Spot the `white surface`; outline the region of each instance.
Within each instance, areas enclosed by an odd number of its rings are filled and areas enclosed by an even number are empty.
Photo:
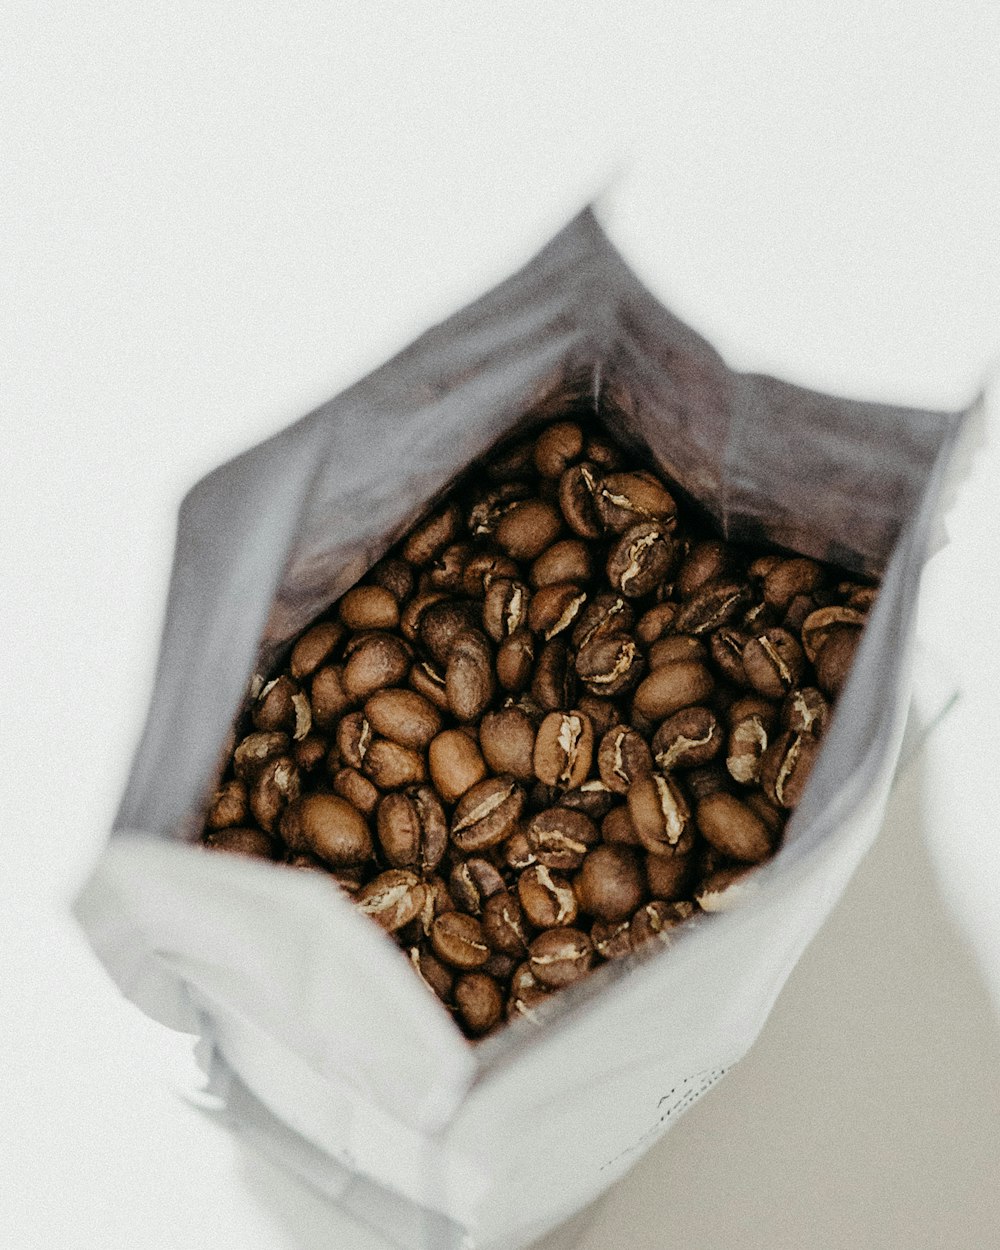
[[[615,179],[601,213],[624,253],[671,308],[709,336],[733,364],[864,397],[956,407],[968,401],[1000,346],[1000,128],[1000,9],[992,3],[882,5],[770,3],[409,5],[46,5],[12,1],[0,13],[0,131],[4,140],[2,390],[5,438],[3,586],[5,865],[0,887],[0,1243],[15,1250],[314,1248],[331,1244],[330,1213],[170,1092],[188,1047],[122,1004],[78,938],[65,907],[106,835],[147,702],[165,593],[176,507],[185,489],[207,469],[326,398],[521,261],[589,195]],[[997,1241],[998,1049],[986,988],[1000,1004],[1000,795],[994,766],[999,452],[995,426],[953,520],[955,542],[928,570],[924,630],[962,679],[966,696],[924,760],[921,800],[901,794],[884,841],[795,975],[757,1049],[616,1192],[588,1244],[658,1247],[684,1230],[689,1243],[834,1247],[871,1227],[870,1246],[982,1246]],[[767,1100],[769,1131],[751,1136],[740,1110]]]

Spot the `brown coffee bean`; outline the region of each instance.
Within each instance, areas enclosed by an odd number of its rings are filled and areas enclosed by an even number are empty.
[[[379,792],[372,782],[356,769],[350,768],[340,768],[332,773],[331,782],[334,793],[354,806],[367,817],[373,816],[380,797]]]
[[[486,776],[486,765],[476,743],[460,730],[450,729],[438,734],[430,744],[428,757],[431,779],[436,789],[446,803],[454,803],[472,787]]]
[[[604,592],[593,597],[582,609],[573,628],[572,637],[573,646],[580,650],[598,638],[626,634],[632,629],[634,621],[633,609],[625,597]]]
[[[693,706],[681,710],[666,718],[661,724],[652,741],[653,755],[659,769],[665,773],[674,769],[695,767],[707,764],[719,754],[723,747],[725,738],[723,730],[714,712],[706,706]]]
[[[527,714],[513,706],[485,714],[479,732],[479,743],[483,756],[493,773],[509,773],[522,783],[530,783],[534,778],[533,756],[535,743],[535,728]]]
[[[584,782],[578,787],[564,791],[559,799],[560,805],[575,811],[581,812],[592,820],[601,821],[613,805],[615,796],[601,780],[591,779]]]
[[[402,557],[411,564],[421,566],[429,565],[447,546],[458,538],[462,523],[461,511],[457,503],[450,503],[440,510],[433,513],[413,529],[403,543]]]
[[[416,643],[420,637],[420,631],[424,615],[433,605],[452,602],[444,592],[439,590],[421,590],[405,603],[400,614],[399,631],[409,643]]]
[[[725,792],[719,792],[698,800],[695,811],[695,819],[701,833],[714,848],[730,858],[745,862],[758,862],[769,857],[773,849],[773,839],[763,823],[750,807],[734,796]]]
[[[427,769],[422,755],[387,739],[377,738],[372,740],[365,754],[362,764],[362,770],[381,790],[392,790],[427,781]]]
[[[477,496],[468,513],[467,526],[473,538],[488,538],[493,536],[503,516],[515,503],[530,496],[532,492],[531,486],[525,481],[506,481]]]
[[[489,959],[490,951],[484,938],[481,924],[476,918],[461,912],[453,911],[444,913],[435,920],[430,935],[434,953],[449,966],[463,970],[479,969]]]
[[[529,964],[525,962],[517,967],[512,975],[510,991],[505,1014],[508,1021],[524,1019],[534,1023],[539,1023],[537,1009],[545,1004],[550,997],[548,989],[535,979],[530,970]]]
[[[492,950],[517,958],[523,958],[527,952],[527,922],[519,900],[505,889],[492,894],[483,904],[482,926],[485,937]]]
[[[630,934],[633,950],[638,950],[653,942],[669,945],[673,938],[672,930],[695,914],[693,904],[685,901],[669,902],[661,900],[654,900],[640,908],[632,918],[630,925]]]
[[[569,789],[581,785],[589,773],[593,755],[593,730],[589,719],[581,712],[574,710],[569,712],[553,711],[544,718],[536,736],[533,755],[534,775],[545,784]]]
[[[613,473],[604,477],[600,483],[595,502],[599,516],[606,527],[616,533],[622,533],[639,522],[653,520],[670,527],[676,520],[676,503],[669,491],[652,473],[642,470],[634,472]]]
[[[484,972],[471,972],[460,976],[454,985],[454,998],[459,1018],[468,1032],[477,1038],[485,1035],[500,1021],[503,1009],[503,998],[497,982]]]
[[[468,790],[459,801],[452,818],[451,837],[455,846],[464,853],[476,852],[499,844],[514,832],[525,805],[526,797],[524,789],[508,774],[480,781]]]
[[[496,541],[509,557],[518,561],[532,561],[556,541],[562,529],[562,517],[556,508],[540,499],[528,499],[513,505],[505,514],[496,529]]]
[[[580,696],[578,703],[579,710],[589,717],[594,730],[595,738],[601,738],[610,729],[620,722],[621,718],[618,707],[610,699],[599,697],[586,693]]]
[[[574,583],[562,583],[545,587],[536,593],[531,602],[528,618],[528,623],[533,632],[541,634],[546,641],[571,628],[587,599],[587,593]]]
[[[260,692],[253,709],[253,722],[256,729],[262,732],[292,732],[296,725],[296,708],[293,696],[299,695],[299,687],[289,677],[282,675],[266,684]]]
[[[447,1002],[451,996],[455,980],[454,974],[431,951],[423,949],[418,946],[412,946],[409,951],[410,962],[417,973],[431,991],[443,1002]]]
[[[364,640],[348,659],[344,669],[342,681],[344,691],[351,700],[361,702],[379,689],[404,683],[410,668],[410,656],[402,641],[386,635],[373,635]]]
[[[635,730],[626,725],[617,725],[602,736],[598,752],[598,767],[602,782],[614,793],[624,795],[635,780],[652,773],[653,763],[649,746]]]
[[[706,648],[698,639],[685,635],[673,635],[658,640],[650,646],[648,659],[650,671],[681,661],[705,661],[708,654]]]
[[[490,645],[482,631],[467,629],[460,633],[453,642],[446,670],[446,690],[450,708],[455,718],[466,723],[480,718],[491,700],[495,689]]]
[[[522,478],[531,472],[533,468],[534,443],[530,440],[522,439],[501,448],[492,450],[484,465],[485,471],[491,479],[504,483]]]
[[[607,960],[621,959],[633,953],[633,947],[629,921],[617,922],[608,922],[596,920],[591,927],[590,938],[597,955]]]
[[[552,585],[569,582],[583,584],[589,582],[592,576],[591,550],[579,539],[565,539],[552,544],[532,563],[529,574],[529,581],[536,590]]]
[[[289,665],[291,675],[294,680],[300,682],[310,677],[331,658],[345,637],[345,627],[339,622],[322,622],[309,628],[297,641],[291,651]]]
[[[683,792],[673,778],[654,773],[636,781],[630,788],[627,796],[628,810],[637,835],[644,847],[653,854],[678,855],[687,854],[693,844],[690,830],[691,812]]]
[[[338,612],[341,620],[350,630],[378,630],[393,629],[399,624],[399,606],[396,598],[390,590],[374,585],[361,585],[349,590],[340,600]]]
[[[496,673],[499,684],[507,691],[516,692],[522,690],[528,683],[531,678],[535,652],[534,638],[527,626],[517,630],[502,642],[498,648],[496,659]]]
[[[695,856],[667,856],[656,854],[646,854],[644,866],[648,892],[653,898],[668,901],[676,901],[688,895],[694,876]]]
[[[796,733],[810,733],[817,737],[821,736],[826,726],[830,711],[829,705],[826,699],[818,689],[810,686],[790,691],[781,707],[780,720],[782,727]]]
[[[730,775],[734,780],[743,785],[754,784],[759,778],[762,758],[767,749],[769,740],[768,731],[758,714],[751,714],[735,721],[731,726],[727,752],[726,765]]]
[[[519,872],[537,862],[528,842],[526,834],[522,831],[516,831],[507,841],[503,848],[503,863],[514,872]]]
[[[293,745],[292,755],[298,769],[303,773],[313,772],[323,764],[329,751],[329,744],[327,739],[317,734],[310,733]]]
[[[797,595],[813,593],[821,584],[824,577],[819,563],[806,558],[796,557],[780,561],[769,570],[763,580],[763,591],[765,602],[770,606],[784,611]]]
[[[491,581],[485,593],[482,615],[483,625],[488,635],[498,644],[527,623],[532,593],[523,582],[509,578],[499,578]]]
[[[749,588],[745,584],[725,581],[708,583],[682,605],[675,620],[676,632],[699,636],[708,634],[732,621],[746,609],[751,600]]]
[[[797,734],[787,730],[769,746],[761,762],[760,779],[765,796],[772,802],[783,808],[791,809],[799,804],[821,744],[812,734]]]
[[[246,827],[227,827],[213,830],[203,835],[202,844],[209,849],[239,854],[256,858],[274,859],[274,843],[266,834],[257,829]]]
[[[592,461],[602,473],[614,472],[622,468],[625,462],[625,458],[621,448],[602,436],[585,432],[584,456],[588,461]]]
[[[389,932],[395,932],[411,922],[419,915],[426,898],[426,888],[415,874],[407,870],[391,869],[381,874],[368,884],[362,887],[354,897],[359,908]]]
[[[372,740],[371,726],[363,712],[354,712],[343,717],[337,725],[335,739],[337,751],[341,764],[357,769],[361,769],[365,755]]]
[[[561,988],[582,979],[591,969],[594,953],[590,938],[581,931],[566,926],[541,933],[532,942],[529,948],[529,968],[538,981],[550,988]]]
[[[418,659],[412,666],[408,679],[409,686],[419,695],[426,699],[440,712],[448,712],[449,708],[444,674],[430,661]]]
[[[206,816],[206,828],[213,830],[245,825],[249,814],[249,804],[247,787],[244,781],[235,777],[223,783],[215,792]]]
[[[641,846],[642,842],[635,829],[627,805],[622,805],[611,809],[603,819],[601,826],[602,837],[606,843],[616,845]]]
[[[535,861],[548,868],[563,872],[580,868],[589,849],[597,844],[600,836],[597,827],[589,817],[580,811],[554,805],[534,815],[527,826],[527,842]]]
[[[426,572],[427,581],[430,587],[454,594],[463,590],[466,570],[473,553],[472,545],[464,541],[451,544],[437,557]]]
[[[538,705],[547,711],[567,708],[573,705],[576,683],[569,653],[565,645],[556,638],[544,645],[537,662],[531,684],[531,692]]]
[[[845,599],[845,606],[854,609],[863,614],[867,613],[874,606],[878,593],[878,586],[873,586],[858,585],[851,588]]]
[[[644,521],[626,530],[609,554],[606,565],[607,578],[615,589],[629,598],[637,598],[648,594],[663,582],[676,565],[679,549],[677,542],[662,525],[655,521]]]
[[[260,770],[250,788],[249,795],[250,808],[256,822],[268,833],[276,831],[280,818],[287,805],[297,799],[301,788],[300,776],[293,760],[287,756],[279,756],[268,761]]]
[[[634,695],[633,706],[639,712],[655,720],[661,720],[685,707],[704,703],[711,698],[715,688],[714,678],[703,664],[693,661],[678,661],[653,670],[639,685]]]
[[[344,799],[333,795],[315,793],[301,797],[291,803],[281,819],[281,835],[288,846],[294,851],[310,851],[335,869],[362,865],[373,855],[373,845],[367,822],[361,813]]]
[[[388,556],[376,564],[369,572],[366,580],[371,584],[389,590],[395,598],[400,605],[412,595],[415,584],[414,568],[404,560]]]
[[[374,733],[407,748],[419,751],[425,750],[441,728],[441,716],[435,707],[426,699],[412,690],[394,688],[377,691],[365,702],[364,715]]]
[[[751,684],[744,663],[743,655],[744,649],[753,637],[749,630],[727,626],[713,632],[709,638],[709,652],[714,663],[725,678],[737,686],[745,688]]]
[[[793,599],[784,613],[781,620],[782,626],[791,632],[800,633],[804,622],[818,606],[817,601],[813,596],[805,595],[798,595]]]
[[[376,824],[379,842],[386,860],[393,867],[417,867],[424,873],[431,872],[438,866],[446,850],[448,833],[446,817],[440,802],[431,786],[419,785],[400,792],[387,794],[378,803]]]
[[[586,689],[592,694],[609,698],[613,698],[634,688],[645,671],[645,663],[634,640],[626,635],[596,637],[579,649],[575,662],[575,669]]]
[[[496,867],[483,857],[473,856],[455,864],[448,879],[449,894],[455,907],[469,914],[480,915],[488,899],[506,888],[504,879]]]
[[[580,537],[593,540],[601,537],[602,525],[596,507],[596,496],[600,471],[596,465],[590,462],[584,462],[565,469],[559,481],[559,503],[564,518],[571,530]]]
[[[831,632],[822,646],[817,657],[816,664],[817,682],[822,691],[833,699],[838,695],[846,680],[854,661],[855,654],[861,638],[861,631],[856,629],[839,629]]]
[[[543,478],[558,479],[570,464],[583,454],[584,438],[580,425],[569,421],[562,421],[551,425],[544,429],[535,443],[533,456],[536,469]]]
[[[675,584],[677,593],[681,599],[688,600],[708,583],[720,580],[728,575],[732,567],[732,552],[721,540],[709,539],[696,543],[682,562],[677,574]]]
[[[290,749],[290,739],[286,733],[268,732],[270,733],[253,733],[243,738],[234,751],[233,764],[237,778],[249,783],[256,779],[263,767],[271,760],[279,756],[287,755]]]
[[[805,656],[798,642],[789,632],[779,627],[773,627],[745,644],[742,656],[747,679],[761,693],[770,698],[781,698],[800,681],[805,665]]]
[[[731,867],[719,869],[705,878],[696,889],[694,895],[695,900],[704,912],[719,912],[729,910],[746,900],[756,889],[756,883],[752,881],[753,870],[745,867],[735,868]]]
[[[612,922],[625,920],[640,906],[645,894],[645,879],[636,854],[629,848],[617,846],[601,846],[589,851],[573,884],[582,911],[597,919]]]
[[[643,646],[649,647],[665,635],[672,629],[677,610],[676,604],[669,602],[657,603],[645,612],[639,620],[636,626],[636,637]]]
[[[543,929],[571,925],[575,922],[578,912],[578,901],[570,883],[563,877],[550,871],[544,864],[534,864],[521,872],[517,884],[518,897],[527,919],[535,928]]]
[[[421,616],[418,632],[419,639],[437,665],[447,667],[459,636],[468,630],[477,629],[482,614],[474,603],[465,600],[445,599],[428,606]]]
[[[519,573],[519,566],[507,556],[493,552],[473,552],[465,566],[462,582],[462,589],[467,596],[480,599],[486,595],[491,584],[498,579],[517,580]]]

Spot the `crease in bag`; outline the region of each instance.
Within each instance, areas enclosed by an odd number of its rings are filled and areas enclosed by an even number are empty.
[[[792,967],[842,891],[881,824],[909,700],[909,668],[918,580],[976,428],[976,408],[952,414],[856,402],[729,370],[711,346],[663,308],[631,273],[587,209],[524,268],[321,408],[202,479],[184,500],[151,709],[108,845],[76,902],[76,915],[123,993],[164,1025],[201,1035],[214,1088],[224,1094],[230,1117],[255,1143],[325,1190],[347,1211],[402,1247],[517,1250],[597,1199],[752,1044]],[[772,542],[884,581],[825,744],[778,857],[754,873],[752,894],[740,908],[693,924],[666,953],[603,969],[557,997],[543,1029],[517,1021],[474,1048],[463,1039],[392,941],[324,880],[192,846],[250,678],[267,672],[293,637],[366,571],[474,459],[507,434],[551,414],[568,394],[586,400],[617,439],[640,446],[728,538]]]

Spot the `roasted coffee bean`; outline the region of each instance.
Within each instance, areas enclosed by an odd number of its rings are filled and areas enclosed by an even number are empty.
[[[487,638],[481,631],[466,629],[454,639],[446,668],[446,690],[451,711],[458,721],[471,722],[479,719],[488,706],[495,690],[492,652]]]
[[[597,919],[611,922],[622,921],[631,915],[642,902],[645,894],[645,879],[636,853],[627,847],[601,846],[589,851],[573,884],[581,910]]]
[[[361,585],[350,590],[341,598],[339,606],[339,616],[344,625],[351,630],[385,630],[395,628],[399,622],[399,607],[397,599],[390,590],[375,585]]]
[[[721,792],[730,792],[729,780],[724,769],[714,764],[700,767],[690,770],[686,775],[685,779],[688,792],[696,802],[707,796]]]
[[[770,801],[783,808],[792,809],[799,803],[820,747],[819,741],[811,734],[800,734],[786,731],[769,746],[761,762],[760,779],[764,794]]]
[[[615,796],[601,780],[591,779],[583,782],[580,786],[563,792],[559,800],[560,805],[575,811],[581,812],[592,820],[599,821],[611,810]]]
[[[362,771],[381,790],[393,790],[423,782],[427,779],[427,769],[422,755],[387,739],[377,738],[372,740],[362,762]]]
[[[548,426],[539,436],[534,447],[534,464],[539,474],[544,478],[558,479],[570,464],[583,454],[584,438],[581,427],[574,422],[562,421]]]
[[[810,595],[797,595],[788,606],[781,619],[782,626],[786,629],[795,633],[800,633],[804,622],[818,606],[816,598]]]
[[[743,902],[755,891],[756,885],[753,880],[752,870],[745,867],[731,867],[719,869],[702,880],[694,892],[694,899],[704,912],[718,912],[729,910]]]
[[[535,857],[531,850],[525,832],[518,830],[508,839],[503,848],[503,861],[507,868],[515,872],[519,872],[537,862]]]
[[[415,643],[420,639],[420,630],[424,615],[433,605],[450,603],[449,598],[444,591],[437,590],[421,590],[406,602],[401,611],[400,618],[399,631],[408,642]]]
[[[455,911],[444,913],[435,920],[430,935],[434,953],[446,964],[457,969],[468,970],[479,968],[489,959],[490,949],[485,940],[480,922],[473,916]]]
[[[404,683],[410,668],[410,656],[402,641],[387,635],[371,635],[350,656],[345,666],[342,681],[344,691],[351,700],[359,702],[366,699],[377,690]]]
[[[466,568],[474,552],[471,544],[464,542],[450,544],[434,561],[426,572],[429,587],[451,593],[457,593],[463,589]]]
[[[216,790],[206,816],[206,828],[216,830],[245,825],[249,811],[249,798],[246,783],[237,777],[225,782]]]
[[[579,710],[589,717],[595,733],[595,738],[601,738],[610,729],[621,721],[621,717],[618,707],[611,699],[595,696],[588,693],[583,693],[578,700]]]
[[[454,998],[459,1018],[469,1033],[475,1036],[481,1036],[489,1032],[501,1019],[503,1008],[503,996],[496,981],[484,972],[471,972],[460,976],[454,985]]]
[[[817,737],[821,736],[825,728],[829,715],[829,704],[821,692],[814,687],[803,687],[789,692],[781,708],[780,719],[782,727],[796,733],[811,733]]]
[[[531,692],[538,705],[547,711],[572,707],[576,683],[570,655],[565,645],[558,638],[544,644],[538,659],[531,684]]]
[[[784,611],[797,595],[813,593],[821,584],[823,577],[822,569],[818,563],[806,558],[797,557],[780,561],[769,570],[763,580],[763,591],[765,602],[770,606]]]
[[[681,661],[705,661],[709,654],[701,641],[688,635],[672,635],[658,640],[650,646],[648,659],[650,671]]]
[[[695,856],[667,856],[656,854],[646,854],[644,867],[648,892],[655,900],[674,901],[684,898],[689,892],[695,869]]]
[[[650,593],[668,576],[675,566],[679,552],[678,544],[662,525],[654,521],[645,521],[631,527],[625,532],[609,554],[606,565],[607,578],[615,589],[629,598],[638,598]]]
[[[400,605],[412,595],[415,585],[415,579],[413,567],[403,559],[392,557],[387,557],[376,564],[369,572],[366,579],[371,584],[389,590]]]
[[[674,769],[695,767],[707,764],[717,756],[723,748],[725,739],[724,732],[714,712],[706,706],[693,706],[681,710],[666,718],[661,724],[652,741],[653,756],[660,771],[666,773]]]
[[[379,792],[373,783],[356,769],[344,767],[332,772],[331,782],[334,793],[349,802],[367,817],[374,815],[380,797]]]
[[[591,928],[590,935],[596,954],[607,960],[621,959],[633,953],[633,947],[629,921],[611,922],[595,920]]]
[[[838,629],[831,632],[821,647],[816,660],[817,682],[822,691],[831,697],[836,697],[843,686],[852,666],[861,635],[858,629]]]
[[[559,502],[564,519],[572,531],[579,537],[593,540],[600,538],[603,526],[596,508],[596,497],[601,470],[592,462],[582,462],[565,470],[559,479]]]
[[[258,773],[250,788],[249,795],[250,808],[256,822],[269,834],[277,830],[279,821],[287,805],[299,797],[301,786],[300,775],[292,759],[287,756],[279,756],[268,761]]]
[[[531,679],[535,653],[534,637],[526,626],[518,629],[503,641],[498,648],[496,659],[496,671],[498,682],[505,691],[516,692],[523,690]]]
[[[708,539],[695,544],[684,559],[677,573],[675,584],[678,596],[684,600],[689,599],[710,582],[721,580],[730,572],[732,565],[732,553],[723,542],[715,539]]]
[[[528,587],[521,581],[505,577],[492,580],[486,590],[482,613],[483,625],[487,633],[495,642],[500,643],[527,623],[531,593]]]
[[[682,790],[672,777],[654,773],[633,783],[628,792],[627,799],[629,813],[638,838],[646,849],[654,854],[677,855],[687,854],[692,846],[690,809]]]
[[[458,538],[462,524],[462,515],[458,504],[453,502],[428,517],[413,529],[402,544],[402,557],[411,564],[419,566],[429,565],[447,546]]]
[[[610,810],[602,820],[601,829],[603,839],[607,844],[620,845],[641,846],[642,842],[636,831],[627,805],[621,805]]]
[[[527,1020],[533,1023],[538,1023],[538,1008],[544,1005],[550,997],[549,991],[534,978],[526,961],[516,969],[512,977],[510,992],[505,1013],[507,1020]]]
[[[534,633],[541,634],[546,641],[570,628],[573,624],[586,601],[587,593],[574,583],[562,583],[545,587],[536,593],[531,602],[527,622]]]
[[[630,933],[633,949],[637,951],[653,941],[667,945],[672,939],[672,930],[695,914],[693,905],[685,901],[673,903],[660,900],[654,900],[640,908],[631,919],[630,926]]]
[[[634,472],[612,473],[601,479],[595,501],[598,514],[607,529],[620,534],[639,522],[653,520],[670,527],[676,519],[676,503],[669,491],[653,474],[642,470]]]
[[[695,809],[695,818],[699,831],[709,844],[726,856],[744,862],[759,862],[772,854],[773,840],[767,828],[751,808],[731,794],[721,791],[699,799]]]
[[[504,888],[490,895],[483,904],[482,924],[484,935],[492,950],[510,956],[523,959],[528,950],[527,922],[518,898]]]
[[[589,937],[580,930],[567,927],[560,927],[540,934],[530,944],[528,961],[531,972],[540,983],[552,989],[564,987],[583,978],[589,971],[593,963],[594,951]]]
[[[743,650],[742,657],[747,679],[754,688],[767,697],[779,699],[798,684],[805,668],[805,656],[798,642],[786,629],[775,627],[748,641]]]
[[[710,583],[704,586],[682,605],[675,620],[676,632],[699,636],[707,634],[734,620],[750,605],[750,591],[746,585],[734,582],[723,581]]]
[[[281,835],[287,845],[294,851],[309,851],[334,868],[345,868],[363,865],[373,854],[373,845],[368,825],[362,814],[348,802],[338,796],[314,793],[291,802],[281,819]]]
[[[505,483],[519,479],[527,475],[533,468],[534,445],[530,440],[524,439],[500,449],[495,449],[485,464],[486,473],[494,480]]]
[[[509,774],[493,778],[488,778],[471,787],[458,802],[452,819],[451,836],[454,845],[464,853],[477,852],[501,843],[514,832],[525,805],[526,797],[524,789]]]
[[[539,556],[556,541],[562,529],[562,518],[558,510],[550,504],[539,499],[529,499],[516,504],[505,513],[496,530],[495,538],[500,547],[515,561],[530,561]]]
[[[479,743],[482,754],[492,773],[509,773],[522,783],[529,783],[535,779],[533,760],[536,733],[530,717],[518,708],[512,706],[484,715],[479,731]]]
[[[308,629],[296,642],[290,655],[289,666],[291,675],[294,680],[300,682],[310,677],[331,658],[345,637],[345,627],[339,622],[322,622]]]
[[[441,717],[437,709],[426,699],[412,690],[393,688],[378,691],[365,702],[364,715],[373,733],[414,750],[424,751],[441,728]]]
[[[744,664],[743,651],[753,636],[748,630],[727,626],[713,632],[709,638],[709,650],[712,661],[727,680],[740,687],[748,687],[751,683]]]
[[[293,744],[292,755],[297,767],[301,773],[309,773],[320,767],[326,758],[329,748],[329,743],[325,738],[317,734],[311,733]]]
[[[572,631],[572,644],[579,651],[598,638],[627,634],[632,628],[634,620],[634,611],[625,596],[603,592],[590,599],[580,612]]]
[[[253,722],[256,729],[262,732],[285,732],[292,733],[296,725],[296,706],[293,698],[300,693],[296,683],[286,676],[281,676],[265,684],[253,708]]]
[[[479,626],[481,613],[473,602],[465,600],[446,599],[428,606],[421,616],[418,632],[419,640],[438,666],[447,667],[458,637],[465,632]]]
[[[726,765],[730,775],[735,781],[743,785],[754,784],[759,778],[762,758],[768,747],[769,737],[767,729],[759,714],[750,714],[735,720],[731,725],[727,750]]]
[[[469,559],[464,568],[462,587],[464,593],[472,598],[483,598],[487,593],[492,582],[499,579],[516,580],[520,571],[518,565],[508,557],[493,552],[476,552]]]
[[[599,839],[599,831],[593,820],[580,811],[554,805],[534,815],[527,825],[527,841],[535,862],[564,873],[580,867],[588,850],[596,845]]]
[[[569,582],[580,584],[587,584],[592,576],[592,564],[590,550],[580,539],[564,539],[551,545],[533,561],[529,575],[529,581],[536,590],[552,585]]]
[[[863,614],[867,613],[874,605],[878,592],[878,586],[857,585],[851,588],[845,599],[845,606],[854,609]]]
[[[626,725],[618,725],[603,735],[598,751],[598,768],[602,782],[614,793],[624,795],[635,780],[652,774],[653,762],[649,746],[635,730]]]
[[[496,867],[483,857],[473,856],[455,863],[450,874],[448,885],[450,898],[459,910],[478,916],[483,910],[488,899],[506,888],[504,879]]]
[[[361,910],[375,920],[387,931],[394,932],[402,928],[419,915],[426,896],[426,888],[415,874],[407,870],[391,869],[381,874],[359,890],[355,897],[355,901]]]
[[[274,842],[264,833],[256,828],[231,826],[212,830],[205,833],[202,839],[203,845],[213,850],[229,852],[257,858],[274,859]]]
[[[335,736],[336,747],[341,764],[356,769],[360,769],[372,740],[372,728],[364,713],[359,711],[344,716],[338,724]]]
[[[409,951],[410,961],[419,976],[433,993],[445,1003],[451,996],[455,981],[454,974],[429,950],[414,946]]]
[[[709,670],[701,663],[694,661],[678,661],[653,670],[639,685],[634,695],[633,706],[639,712],[656,720],[661,720],[685,707],[704,703],[711,698],[715,688],[715,682]]]
[[[256,779],[262,769],[271,759],[290,753],[290,740],[288,734],[277,732],[253,733],[242,739],[235,749],[233,760],[234,771],[238,778],[249,783]]]
[[[643,646],[649,647],[669,632],[672,628],[677,611],[677,605],[671,602],[664,602],[655,605],[647,610],[638,621],[636,627],[636,637]]]
[[[433,789],[426,785],[417,785],[402,791],[385,795],[378,804],[376,819],[378,838],[385,860],[394,867],[418,867],[423,873],[432,872],[441,861],[447,848],[448,830],[444,811]]]
[[[532,492],[531,486],[525,481],[506,481],[479,496],[469,509],[467,527],[474,538],[487,538],[493,536],[503,516],[517,502],[530,496]]]
[[[450,729],[442,732],[433,739],[429,747],[428,760],[432,783],[446,803],[454,803],[472,787],[486,776],[487,769],[478,745],[467,735],[460,730]]]
[[[430,661],[419,659],[412,666],[408,679],[409,686],[418,694],[427,700],[440,712],[449,712],[449,707],[444,673]]]
[[[566,712],[555,711],[546,716],[538,730],[535,741],[533,755],[534,775],[545,784],[568,789],[581,785],[588,775],[593,755],[594,739],[591,723],[583,713],[574,710]]]
[[[578,912],[578,901],[570,883],[562,876],[549,870],[544,864],[534,864],[521,872],[517,884],[518,896],[525,915],[530,924],[540,929],[571,925],[575,922]]]
[[[645,662],[634,640],[626,635],[593,638],[577,651],[575,665],[576,671],[586,689],[592,694],[609,698],[613,698],[634,688],[645,671]]]
[[[625,462],[625,458],[621,448],[607,439],[597,434],[585,432],[584,455],[586,460],[593,462],[602,473],[614,472],[622,468]]]

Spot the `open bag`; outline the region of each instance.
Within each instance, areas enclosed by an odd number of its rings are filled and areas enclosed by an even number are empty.
[[[961,463],[970,416],[849,402],[729,369],[709,345],[660,306],[633,275],[586,210],[520,271],[331,402],[198,482],[183,503],[161,653],[149,716],[110,841],[76,902],[76,914],[119,988],[155,1020],[200,1036],[210,1082],[246,1133],[399,1246],[422,1250],[516,1250],[548,1232],[599,1196],[753,1043],[794,963],[837,900],[879,828],[896,762],[910,695],[909,670],[920,569],[938,541],[938,523]],[[390,939],[322,876],[204,850],[194,843],[252,675],[267,673],[299,631],[362,576],[472,461],[509,433],[556,414],[567,397],[592,399],[597,418],[704,509],[725,538],[768,542],[884,580],[819,758],[778,855],[756,872],[739,907],[688,925],[669,950],[610,966],[560,994],[542,1028],[517,1020],[476,1047],[466,1041]]]

